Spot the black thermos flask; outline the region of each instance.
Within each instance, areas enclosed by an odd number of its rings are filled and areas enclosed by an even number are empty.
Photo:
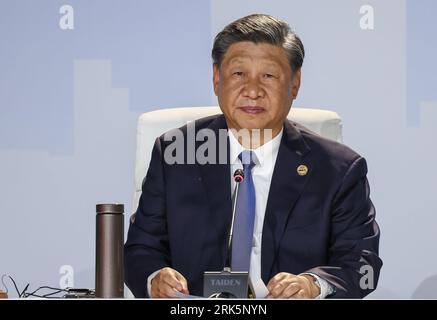
[[[97,298],[124,298],[124,278],[123,257],[124,235],[124,204],[96,204],[96,258],[95,281],[95,294]]]

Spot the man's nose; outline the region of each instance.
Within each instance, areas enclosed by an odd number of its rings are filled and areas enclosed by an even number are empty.
[[[257,79],[248,79],[244,87],[243,94],[244,96],[249,98],[252,99],[256,99],[264,96],[265,93],[264,90]]]

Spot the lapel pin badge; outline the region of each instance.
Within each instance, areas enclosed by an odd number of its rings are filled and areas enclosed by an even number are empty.
[[[307,175],[308,171],[308,167],[305,165],[299,165],[297,169],[297,172],[299,176],[303,176]]]

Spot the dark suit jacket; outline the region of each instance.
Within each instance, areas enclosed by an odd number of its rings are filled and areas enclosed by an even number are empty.
[[[374,276],[373,283],[376,287],[382,262],[378,256],[379,229],[375,219],[375,209],[369,197],[369,186],[366,178],[367,168],[365,159],[344,145],[321,137],[298,125],[286,120],[270,188],[263,227],[261,268],[262,278],[266,284],[278,272],[298,273],[312,272],[327,280],[336,290],[332,297],[339,298],[361,298],[371,292],[372,288],[360,287],[361,273],[367,276],[371,275],[367,266],[371,266]],[[156,140],[148,172],[142,186],[142,192],[134,223],[130,226],[125,249],[125,281],[136,297],[145,297],[147,278],[152,272],[167,266],[174,268],[187,278],[190,294],[203,295],[203,271],[221,271],[225,261],[227,236],[231,218],[231,189],[229,164],[168,164],[163,160],[164,150],[171,143],[162,136]],[[206,127],[215,131],[227,128],[223,114],[196,120],[196,131]],[[304,164],[309,169],[307,175],[301,176],[297,173],[297,166]],[[372,284],[372,280],[364,279],[361,284]],[[186,137],[187,129],[185,125],[181,129]]]

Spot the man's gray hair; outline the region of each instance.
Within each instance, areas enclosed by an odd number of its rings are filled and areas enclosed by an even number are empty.
[[[300,69],[303,63],[305,53],[303,44],[298,36],[290,27],[286,22],[265,14],[254,14],[239,19],[226,26],[215,38],[212,53],[213,63],[220,67],[224,56],[229,47],[233,44],[238,42],[247,41],[252,42],[256,44],[261,43],[266,43],[280,47],[284,49],[288,58],[292,71],[296,71]]]

